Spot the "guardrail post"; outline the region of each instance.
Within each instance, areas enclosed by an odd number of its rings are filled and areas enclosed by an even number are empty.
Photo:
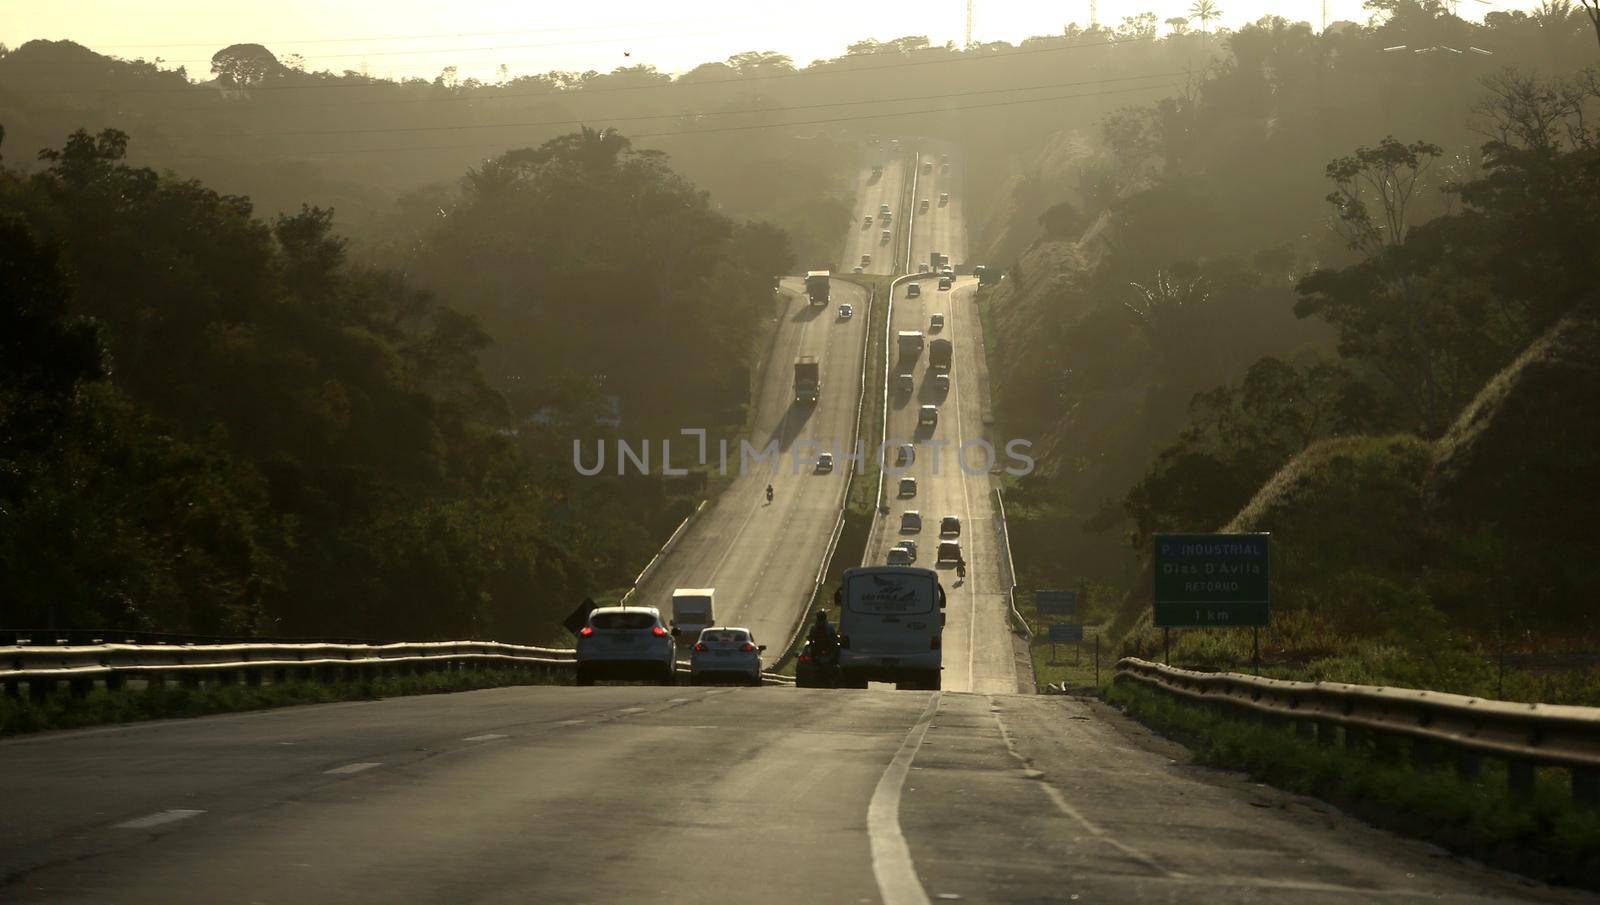
[[[1373,745],[1377,759],[1387,763],[1393,763],[1399,760],[1401,756],[1401,740],[1392,734],[1381,732],[1373,732]]]
[[[236,683],[237,675],[235,671],[231,669],[214,670],[213,679],[216,684],[220,686],[228,686]]]
[[[1331,745],[1336,742],[1339,730],[1337,725],[1330,722],[1320,721],[1316,723],[1316,733],[1317,741],[1323,745]]]
[[[1429,769],[1435,767],[1440,761],[1439,751],[1436,745],[1424,739],[1412,739],[1411,744],[1411,756],[1413,765],[1419,769]]]
[[[201,677],[198,670],[184,670],[180,675],[181,686],[186,689],[195,690],[199,688],[201,684]]]
[[[104,685],[108,693],[114,693],[122,691],[125,686],[125,677],[120,673],[116,672],[112,672],[105,675],[104,680]]]
[[[1508,790],[1513,798],[1524,799],[1530,798],[1533,794],[1535,783],[1535,765],[1529,761],[1517,760],[1507,760],[1507,770]]]
[[[69,692],[72,698],[81,700],[87,696],[93,687],[93,679],[79,677],[75,677],[69,681]]]
[[[20,696],[20,682],[13,680],[8,680],[3,683],[5,696],[15,698]]]
[[[1305,739],[1312,739],[1316,737],[1317,733],[1317,726],[1316,721],[1304,718],[1295,720],[1295,731],[1298,736]]]
[[[283,667],[278,667],[273,669],[272,674],[272,684],[277,685],[287,684],[288,670]]]
[[[244,679],[246,684],[251,687],[259,687],[262,683],[261,671],[259,669],[247,667],[244,671]]]
[[[1459,779],[1466,782],[1476,781],[1481,776],[1482,756],[1474,752],[1462,750],[1456,753],[1454,759],[1455,770]]]
[[[1600,808],[1600,773],[1594,770],[1578,768],[1572,768],[1571,773],[1572,799],[1575,806],[1591,810]]]

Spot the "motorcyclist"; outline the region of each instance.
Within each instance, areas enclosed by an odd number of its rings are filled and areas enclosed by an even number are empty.
[[[956,573],[959,580],[964,580],[966,573],[966,564],[964,558],[962,558],[957,560],[956,567]]]
[[[766,499],[769,504],[773,501],[774,495],[774,487],[769,483],[766,488]]]
[[[808,637],[814,656],[820,659],[825,659],[831,662],[837,659],[838,645],[838,635],[828,619],[826,610],[817,610],[816,619]]]

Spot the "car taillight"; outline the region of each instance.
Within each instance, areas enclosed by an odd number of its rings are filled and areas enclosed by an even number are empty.
[[[694,650],[698,652],[706,652],[708,647],[703,643],[695,643]]]
[[[933,635],[930,640],[930,649],[941,649],[941,637],[938,635]]]
[[[663,637],[669,635],[666,629],[659,625],[652,626],[652,633],[658,637]]]
[[[580,636],[586,637],[593,634],[594,630],[593,626],[585,626],[580,631]]]
[[[741,646],[741,651],[746,652],[752,652],[756,650],[756,647],[753,643],[747,642]]]
[[[841,648],[850,648],[850,643],[849,636],[842,634],[838,636],[838,646]]]
[[[813,658],[810,654],[802,654],[797,658],[801,662],[811,662]]]

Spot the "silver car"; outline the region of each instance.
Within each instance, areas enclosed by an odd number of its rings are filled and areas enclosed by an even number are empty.
[[[591,612],[588,622],[578,633],[576,653],[577,685],[593,685],[597,678],[637,678],[657,681],[665,685],[675,684],[675,644],[668,629],[662,622],[659,610],[655,607],[619,606],[598,608]]]
[[[736,678],[747,684],[756,686],[761,684],[761,653],[767,646],[755,643],[748,629],[740,627],[712,627],[702,630],[691,654],[690,667],[690,684],[698,684],[713,677]]]

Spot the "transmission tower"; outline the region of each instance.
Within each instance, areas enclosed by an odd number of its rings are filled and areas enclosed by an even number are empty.
[[[967,0],[966,5],[965,36],[965,47],[970,48],[973,43],[973,26],[974,0]]]

